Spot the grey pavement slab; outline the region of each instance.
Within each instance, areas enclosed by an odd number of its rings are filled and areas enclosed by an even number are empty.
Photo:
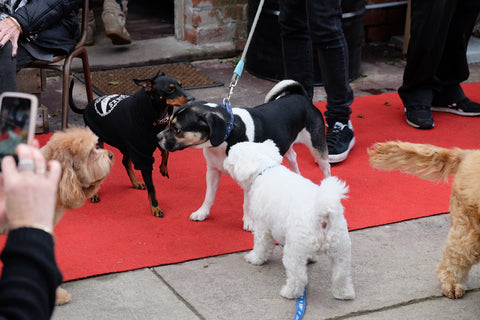
[[[87,319],[105,320],[110,319],[142,319],[146,320],[151,319],[195,319],[196,315],[184,303],[168,286],[164,285],[155,273],[148,269],[142,269],[134,271],[107,275],[76,281],[72,281],[62,285],[74,298],[69,304],[56,308],[52,319],[82,320]]]
[[[252,266],[243,260],[244,252],[196,260],[187,262],[69,282],[63,286],[73,294],[74,299],[71,303],[57,308],[53,319],[292,319],[295,311],[295,301],[284,299],[278,293],[285,280],[284,268],[281,262],[282,249],[277,245],[271,259],[264,266]],[[317,319],[477,319],[479,314],[480,270],[478,265],[472,269],[465,298],[453,301],[441,296],[439,283],[435,276],[434,270],[441,257],[442,248],[449,226],[449,214],[419,219],[383,226],[354,231],[350,233],[352,240],[352,270],[357,297],[352,301],[342,301],[334,299],[330,292],[330,266],[325,256],[309,266],[309,279],[305,320]]]

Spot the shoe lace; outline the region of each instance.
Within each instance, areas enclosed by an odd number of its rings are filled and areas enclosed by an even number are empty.
[[[336,145],[340,137],[340,133],[344,126],[345,125],[342,125],[337,122],[333,127],[328,126],[327,128],[327,132],[326,137],[327,145]]]

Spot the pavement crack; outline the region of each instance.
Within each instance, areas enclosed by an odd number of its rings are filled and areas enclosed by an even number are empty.
[[[194,313],[198,318],[202,320],[206,320],[206,318],[190,303],[179,293],[153,268],[149,268],[158,279],[163,282],[166,287],[182,302],[184,303],[186,307]]]
[[[326,320],[338,320],[347,319],[355,317],[368,315],[371,314],[395,309],[407,306],[425,302],[437,300],[442,299],[449,299],[442,295],[437,295],[435,296],[431,296],[423,298],[409,300],[409,301],[402,302],[388,306],[376,309],[367,310],[363,310],[357,311],[343,315],[329,318],[324,319]],[[465,294],[469,292],[480,292],[480,288],[473,289],[467,290]]]

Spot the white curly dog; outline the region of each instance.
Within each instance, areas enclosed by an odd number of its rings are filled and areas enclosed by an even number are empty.
[[[332,267],[332,293],[335,298],[344,300],[353,299],[355,295],[351,274],[351,243],[341,201],[346,195],[348,188],[344,182],[335,177],[330,177],[323,180],[320,186],[282,166],[282,157],[273,141],[269,140],[262,143],[244,142],[233,145],[224,163],[224,168],[244,190],[244,215],[248,215],[253,220],[254,248],[244,258],[253,265],[261,265],[267,261],[275,245],[275,241],[284,245],[283,262],[286,272],[287,280],[280,293],[285,298],[294,299],[301,296],[308,281],[307,263],[315,260],[319,253],[326,253],[330,259]]]

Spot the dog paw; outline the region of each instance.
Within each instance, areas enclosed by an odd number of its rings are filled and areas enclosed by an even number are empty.
[[[133,186],[135,189],[143,190],[147,189],[146,185],[143,183],[137,182],[139,183],[134,183]]]
[[[165,166],[161,165],[159,168],[161,175],[167,178],[169,178],[168,170],[167,166]]]
[[[71,295],[64,289],[60,287],[58,287],[56,291],[56,301],[55,303],[58,307],[58,305],[62,305],[67,303],[71,301],[72,299]]]
[[[261,257],[256,253],[253,251],[251,251],[244,256],[246,257],[244,257],[246,261],[253,265],[261,265],[265,263],[267,259]]]
[[[344,276],[334,279],[333,278],[331,291],[334,297],[339,300],[351,300],[355,298],[355,292],[353,282],[351,278],[351,276]]]
[[[464,285],[460,284],[443,283],[441,288],[442,294],[451,299],[456,299],[460,298],[465,294],[466,288]]]
[[[303,287],[297,288],[291,288],[290,286],[286,285],[284,285],[281,290],[280,293],[281,296],[288,299],[296,299],[303,295],[304,289]]]
[[[253,231],[253,220],[249,218],[245,218],[244,216],[243,223],[243,229],[246,231]]]
[[[160,207],[151,207],[151,211],[153,216],[158,217],[164,217],[164,213]]]
[[[90,202],[92,203],[96,203],[100,202],[101,198],[100,200],[100,197],[96,194],[94,195],[90,198]]]
[[[208,212],[204,212],[203,210],[197,210],[197,211],[191,214],[190,216],[190,220],[195,221],[204,221],[208,215]]]
[[[333,290],[333,292],[332,293],[335,298],[339,300],[353,300],[355,297],[355,292],[352,285],[352,287],[344,288],[340,290]]]

